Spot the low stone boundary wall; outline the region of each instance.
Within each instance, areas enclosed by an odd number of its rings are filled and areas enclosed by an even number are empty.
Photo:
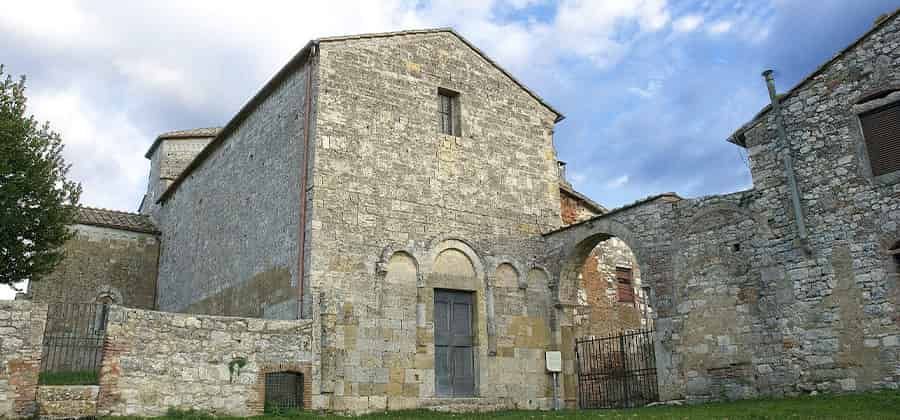
[[[285,321],[166,313],[113,306],[110,310],[100,381],[98,415],[159,416],[171,408],[186,410],[193,409],[218,415],[242,416],[262,414],[264,406],[266,372],[289,371],[303,374],[306,385],[303,390],[307,408],[310,401],[313,353],[311,321]]]
[[[26,301],[0,301],[0,417],[30,417],[36,414],[36,394],[44,329],[47,313],[47,305]]]
[[[39,386],[37,392],[38,413],[42,419],[95,417],[97,413],[97,399],[99,392],[99,385],[83,385],[73,386],[63,385],[61,386]]]

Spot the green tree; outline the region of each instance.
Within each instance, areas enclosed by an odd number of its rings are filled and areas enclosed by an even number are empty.
[[[81,185],[65,178],[71,165],[66,164],[61,154],[63,147],[59,134],[51,130],[48,123],[40,124],[32,116],[26,115],[25,76],[16,81],[8,75],[4,75],[4,68],[0,64],[0,284],[6,284],[16,288],[16,283],[26,280],[35,281],[53,270],[63,257],[63,245],[72,235],[68,227],[73,221],[81,190]]]

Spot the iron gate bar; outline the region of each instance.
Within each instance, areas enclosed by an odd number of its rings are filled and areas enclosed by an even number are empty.
[[[44,335],[41,368],[41,372],[75,372],[95,374],[99,372],[108,315],[108,306],[104,304],[90,303],[80,303],[50,302],[48,306],[48,312]]]
[[[648,329],[607,335],[598,337],[593,336],[576,339],[575,351],[576,359],[576,374],[578,378],[578,386],[579,408],[620,408],[640,406],[658,400],[658,389],[653,342],[653,331]]]

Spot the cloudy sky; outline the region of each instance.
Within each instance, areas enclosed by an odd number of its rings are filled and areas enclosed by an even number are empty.
[[[148,163],[142,156],[157,134],[169,130],[223,125],[308,39],[324,36],[452,25],[568,117],[559,125],[555,138],[560,158],[569,162],[569,176],[575,187],[611,208],[657,192],[674,191],[686,197],[733,191],[751,186],[742,150],[723,140],[768,102],[760,71],[774,67],[780,90],[786,90],[869,28],[876,16],[897,7],[896,0],[738,1],[588,1],[494,0],[421,2],[396,0],[348,2],[334,0],[277,2],[179,1],[28,1],[6,3],[0,16],[0,59],[8,73],[28,75],[31,112],[63,134],[73,177],[84,184],[83,204],[135,211],[146,187]]]

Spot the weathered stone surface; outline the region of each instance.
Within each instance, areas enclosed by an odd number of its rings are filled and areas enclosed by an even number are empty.
[[[66,257],[50,274],[29,286],[29,293],[34,300],[48,302],[74,302],[85,303],[100,302],[113,303],[138,308],[153,309],[155,304],[159,240],[156,234],[80,224],[71,226],[76,235],[64,245]]]
[[[44,329],[47,313],[47,306],[41,303],[25,301],[0,301],[0,417],[9,417],[13,418],[30,417],[37,414],[36,396]]]
[[[239,416],[261,414],[263,409],[265,373],[285,370],[302,373],[307,383],[303,392],[308,393],[315,373],[312,343],[314,338],[311,321],[256,320],[243,318],[221,317],[156,312],[113,306],[110,311],[103,361],[100,373],[100,397],[97,414],[109,415],[159,416],[170,407],[183,410],[194,409],[215,414]],[[249,324],[263,322],[261,330],[249,331]],[[237,358],[246,360],[243,367],[233,363]],[[311,404],[311,394],[304,394],[307,404]]]
[[[290,319],[297,319],[299,232],[300,175],[303,161],[303,136],[307,73],[311,67],[307,66],[293,72],[229,135],[222,146],[215,149],[178,189],[158,210],[158,221],[163,232],[159,268],[159,309],[209,314]]]
[[[97,415],[97,401],[100,387],[96,385],[86,385],[74,386],[70,385],[56,386],[49,386],[43,385],[38,387],[37,396],[38,413],[41,419],[68,418],[76,418],[93,417]]]

